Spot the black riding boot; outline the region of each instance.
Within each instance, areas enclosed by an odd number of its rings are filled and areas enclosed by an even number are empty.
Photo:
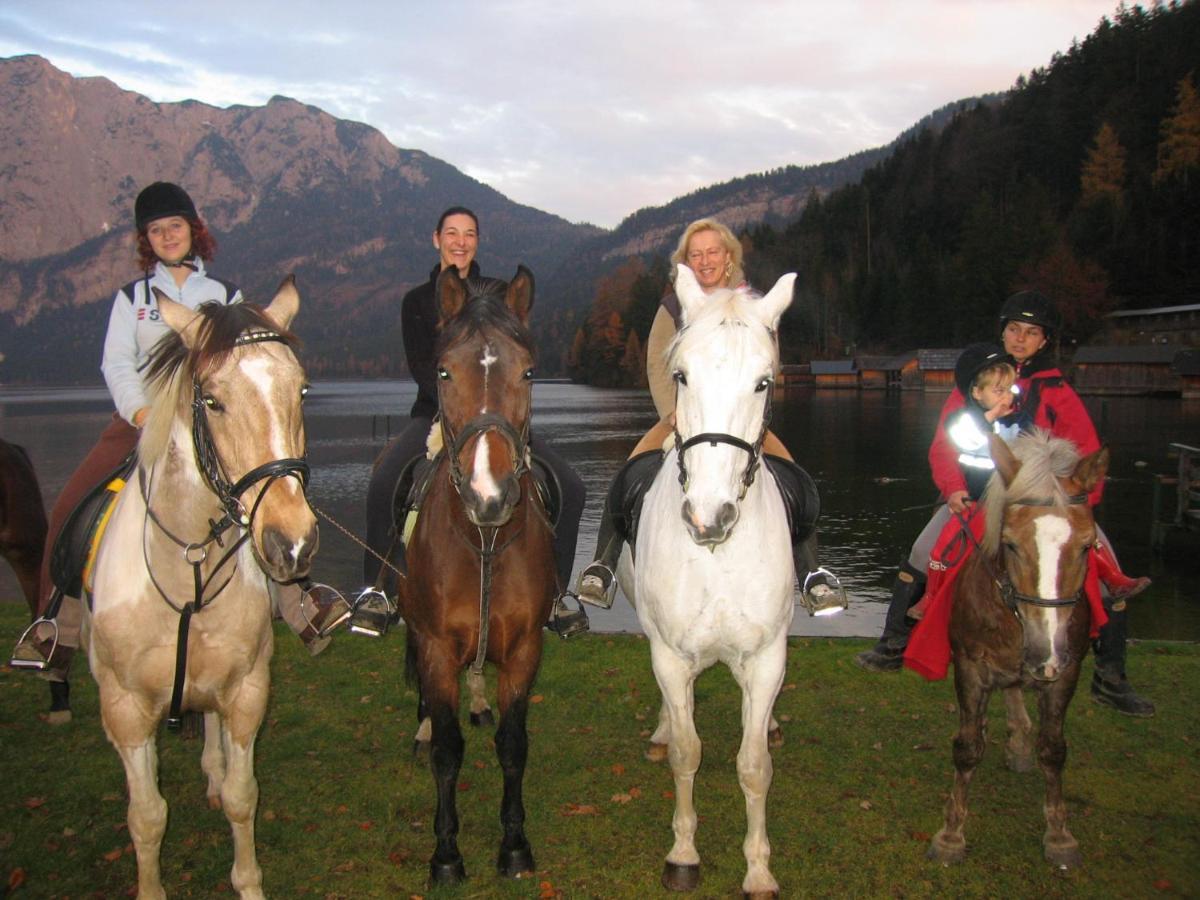
[[[656,450],[640,454],[627,460],[617,473],[606,495],[597,540],[596,554],[593,561],[580,573],[577,589],[579,598],[585,602],[607,609],[612,607],[616,586],[615,571],[625,542],[633,540],[636,520],[639,516],[643,496],[661,467],[663,454]]]
[[[863,668],[875,672],[888,672],[901,670],[903,663],[903,656],[913,624],[907,615],[908,611],[924,594],[926,579],[925,574],[915,569],[906,560],[901,566],[893,590],[887,613],[883,634],[875,647],[856,656],[854,661]]]
[[[1154,704],[1136,693],[1126,678],[1125,665],[1127,645],[1127,611],[1107,609],[1110,621],[1100,629],[1098,638],[1093,641],[1095,659],[1095,670],[1091,685],[1092,699],[1097,703],[1111,707],[1124,714],[1140,717],[1152,717],[1155,713]]]

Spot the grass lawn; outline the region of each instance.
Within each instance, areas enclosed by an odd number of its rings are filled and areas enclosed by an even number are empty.
[[[1084,865],[1060,874],[1042,861],[1041,774],[1014,775],[1003,767],[1003,702],[993,702],[989,749],[972,787],[968,861],[952,869],[929,862],[923,856],[951,782],[950,740],[957,724],[952,682],[927,683],[912,673],[868,675],[851,662],[866,640],[792,639],[785,686],[775,709],[787,737],[776,752],[768,817],[773,871],[786,897],[1119,897],[1200,895],[1200,646],[1144,643],[1131,647],[1128,664],[1136,685],[1159,704],[1157,717],[1137,721],[1089,701],[1090,658],[1067,723],[1071,751],[1065,778],[1071,828],[1081,845]],[[471,880],[457,890],[427,890],[434,795],[430,773],[411,754],[416,695],[402,683],[403,638],[395,632],[379,642],[342,634],[324,655],[311,660],[282,625],[277,625],[272,702],[256,747],[260,797],[256,840],[267,894],[273,897],[640,897],[665,895],[658,878],[671,841],[672,789],[669,767],[642,759],[659,704],[646,642],[638,637],[590,635],[565,643],[550,637],[530,716],[531,748],[526,784],[527,827],[539,870],[533,880],[501,881],[492,867],[499,840],[500,777],[489,732],[469,729],[459,794],[460,844]],[[81,664],[73,687],[74,722],[58,729],[45,724],[46,686],[31,674],[0,668],[0,896],[39,898],[113,898],[133,895],[137,873],[125,821],[124,774],[100,727],[96,686]],[[738,897],[743,870],[744,809],[734,766],[739,736],[740,694],[723,666],[706,672],[696,687],[697,725],[705,750],[696,790],[703,878],[695,897]],[[172,898],[230,895],[231,842],[224,816],[207,808],[199,762],[201,743],[160,732],[160,776],[171,814],[162,854],[164,885]],[[2,604],[0,627],[6,653],[27,616],[22,605]]]

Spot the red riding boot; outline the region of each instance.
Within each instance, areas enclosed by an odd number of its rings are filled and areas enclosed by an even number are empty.
[[[1125,600],[1140,593],[1150,586],[1152,580],[1147,577],[1130,578],[1122,571],[1111,549],[1101,541],[1097,541],[1094,546],[1095,550],[1094,557],[1099,579],[1107,589],[1114,601]]]

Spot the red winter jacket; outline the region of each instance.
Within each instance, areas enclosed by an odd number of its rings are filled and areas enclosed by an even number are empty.
[[[1101,446],[1090,416],[1079,397],[1056,366],[1038,370],[1035,357],[1019,369],[1017,383],[1021,391],[1021,406],[1014,414],[1024,430],[1032,426],[1043,428],[1053,435],[1073,442],[1082,456],[1096,452]],[[959,490],[967,490],[966,482],[958,461],[959,453],[947,436],[946,419],[965,405],[965,399],[955,387],[943,406],[928,456],[933,480],[944,498]],[[1089,496],[1090,506],[1099,503],[1103,489],[1101,481]],[[1032,412],[1033,422],[1021,421],[1029,418]]]

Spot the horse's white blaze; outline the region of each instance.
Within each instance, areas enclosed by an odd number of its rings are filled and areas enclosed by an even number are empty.
[[[272,361],[267,358],[257,358],[242,359],[239,363],[239,369],[247,376],[260,398],[260,409],[266,411],[271,410],[276,406],[272,401],[274,389],[274,378],[272,372]],[[279,459],[291,456],[287,444],[287,436],[284,432],[277,417],[266,416],[265,421],[268,427],[268,432],[264,440],[271,458]]]
[[[489,343],[485,343],[483,350],[483,354],[479,361],[484,373],[483,388],[482,394],[484,399],[483,406],[479,412],[483,413],[487,412],[487,402],[490,371],[493,364],[497,362],[499,358]]]
[[[498,497],[501,491],[495,480],[490,468],[490,456],[486,440],[482,434],[476,441],[475,459],[470,484],[473,491],[480,497],[486,500]]]
[[[1057,597],[1059,568],[1063,547],[1071,536],[1071,524],[1062,516],[1039,516],[1035,521],[1035,543],[1038,553],[1038,592],[1040,597],[1050,599]]]

